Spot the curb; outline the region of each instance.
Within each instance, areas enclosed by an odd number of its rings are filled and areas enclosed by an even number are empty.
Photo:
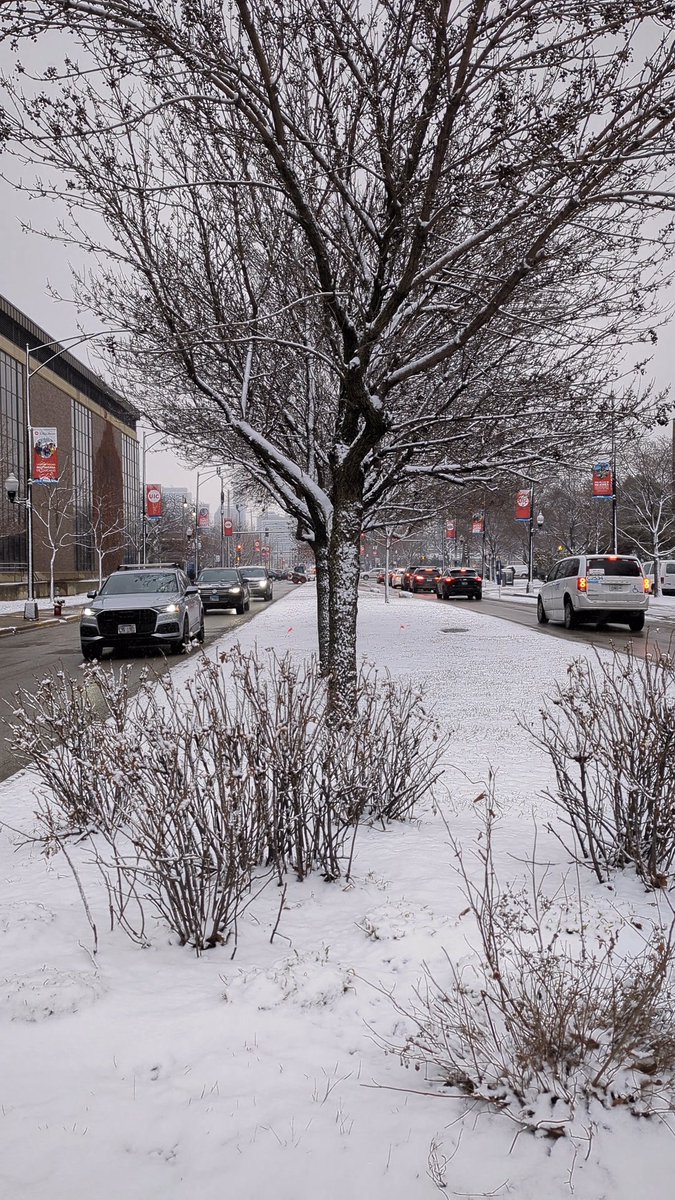
[[[80,612],[72,615],[59,617],[60,618],[50,617],[40,618],[36,621],[25,621],[21,624],[6,626],[0,626],[0,637],[12,636],[26,632],[35,629],[66,624],[78,620],[79,622]]]

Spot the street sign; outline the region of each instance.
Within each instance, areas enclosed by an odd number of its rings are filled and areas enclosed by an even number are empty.
[[[223,532],[224,536],[232,536],[234,531],[233,521],[226,519],[223,522]]]
[[[254,548],[256,552],[260,550],[260,542],[259,540],[255,540],[254,544]]]

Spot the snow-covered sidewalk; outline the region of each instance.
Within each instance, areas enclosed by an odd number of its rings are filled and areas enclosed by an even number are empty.
[[[508,1118],[446,1093],[383,1052],[381,1042],[398,1044],[404,1031],[389,994],[405,1007],[426,963],[438,977],[466,949],[463,898],[443,821],[429,806],[414,823],[360,831],[352,883],[290,882],[278,934],[270,940],[279,909],[279,891],[270,885],[241,921],[236,957],[225,946],[197,958],[156,925],[150,949],[140,949],[106,926],[106,897],[93,872],[83,879],[101,936],[97,959],[90,954],[91,936],[72,875],[59,857],[49,861],[6,829],[0,833],[0,1108],[3,1150],[0,1160],[0,1195],[15,1200],[255,1200],[269,1195],[276,1200],[419,1200],[437,1195],[439,1168],[449,1197],[511,1196],[519,1200],[569,1200],[571,1181],[577,1200],[671,1195],[675,1163],[675,1139],[666,1124],[637,1120],[616,1107],[590,1133],[587,1157],[564,1139],[552,1143],[518,1131]],[[387,606],[380,595],[364,591],[360,598],[360,650],[381,669],[425,684],[431,704],[451,734],[445,779],[436,796],[455,835],[468,849],[479,831],[476,798],[491,766],[496,769],[500,820],[498,864],[506,879],[521,874],[532,843],[533,813],[539,821],[538,859],[562,860],[562,850],[542,829],[549,807],[540,794],[552,782],[549,765],[517,723],[536,721],[540,700],[580,648],[467,608],[421,604],[408,595]],[[295,589],[236,632],[241,645],[302,656],[314,648],[314,588]],[[33,778],[23,772],[0,786],[0,818],[16,829],[30,828]],[[620,896],[586,881],[593,911],[654,905],[630,879]],[[178,684],[194,672],[196,655],[174,668]]]

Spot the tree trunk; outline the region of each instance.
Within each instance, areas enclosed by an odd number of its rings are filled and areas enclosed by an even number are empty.
[[[352,711],[356,701],[357,657],[357,621],[360,539],[362,519],[362,499],[359,486],[353,486],[334,498],[333,522],[328,559],[330,588],[329,609],[329,686],[328,691],[330,708],[335,712]]]
[[[322,674],[327,674],[329,666],[330,628],[330,608],[329,604],[330,590],[329,567],[329,547],[328,540],[316,538],[314,545],[316,572],[317,600],[317,614],[319,661]]]

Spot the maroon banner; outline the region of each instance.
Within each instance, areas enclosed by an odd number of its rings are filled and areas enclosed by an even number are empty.
[[[612,470],[609,461],[602,461],[597,463],[593,466],[592,477],[592,494],[594,498],[612,499],[614,494]]]
[[[453,520],[446,521],[445,531],[446,539],[456,539],[456,522]]]
[[[53,427],[32,427],[33,454],[32,481],[40,483],[49,483],[58,481],[57,429]]]
[[[162,516],[162,489],[160,484],[148,484],[146,487],[146,515],[149,520],[159,520]]]
[[[200,504],[197,517],[197,522],[198,528],[208,528],[210,521],[210,505],[206,504]]]
[[[223,522],[223,534],[228,537],[233,535],[234,529],[232,520],[226,519]]]
[[[474,512],[472,519],[472,535],[480,535],[484,533],[484,514],[481,512]]]
[[[530,489],[520,489],[516,495],[516,506],[515,519],[522,521],[530,521],[532,514],[532,497]]]

